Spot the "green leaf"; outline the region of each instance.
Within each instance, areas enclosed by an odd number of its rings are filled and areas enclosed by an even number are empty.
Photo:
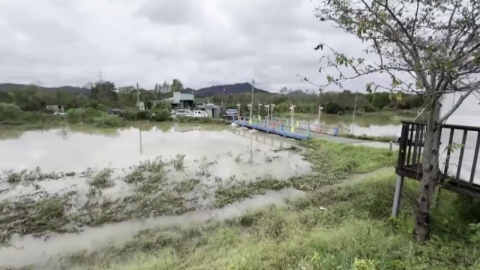
[[[395,97],[397,101],[401,101],[402,99],[402,93],[400,92],[399,91]]]
[[[416,84],[416,88],[419,89],[423,89],[424,87],[423,83],[419,80],[417,80]]]
[[[371,84],[368,84],[366,88],[366,92],[370,93],[371,94],[372,93]]]

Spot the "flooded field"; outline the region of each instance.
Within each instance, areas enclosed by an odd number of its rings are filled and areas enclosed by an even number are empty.
[[[203,126],[170,126],[164,127],[131,128],[120,130],[108,130],[56,129],[45,131],[27,131],[12,135],[0,135],[0,168],[2,172],[0,180],[0,241],[7,246],[0,250],[0,267],[21,267],[31,265],[42,266],[56,256],[86,250],[90,251],[112,245],[122,245],[141,230],[218,219],[235,217],[254,207],[283,203],[287,200],[301,197],[303,192],[293,188],[292,179],[312,174],[312,166],[300,154],[295,142],[281,138],[237,128],[223,127],[212,130]],[[254,192],[267,185],[275,187],[275,191]]]

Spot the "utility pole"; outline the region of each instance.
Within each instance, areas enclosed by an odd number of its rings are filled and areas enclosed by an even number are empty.
[[[251,99],[250,114],[249,123],[252,124],[252,120],[253,108],[254,90],[254,86],[255,82],[256,81],[252,80],[252,90]]]
[[[137,97],[137,110],[140,110],[139,101],[139,85],[140,84],[136,83]]]
[[[352,121],[353,119],[352,130],[352,134],[354,133],[355,121],[356,108],[358,96],[358,91],[357,89],[356,94],[354,108],[353,117]]]
[[[102,82],[103,81],[102,76],[102,72],[103,71],[99,70],[99,82]]]

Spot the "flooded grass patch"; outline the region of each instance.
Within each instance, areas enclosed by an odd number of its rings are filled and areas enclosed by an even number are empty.
[[[393,164],[395,157],[386,150],[344,146],[323,141],[307,141],[298,146],[285,140],[279,143],[269,136],[263,138],[256,133],[247,138],[224,136],[237,136],[230,132],[208,133],[197,131],[172,134],[153,131],[142,137],[145,146],[140,160],[125,162],[128,156],[116,155],[111,161],[97,158],[100,165],[89,169],[67,166],[68,171],[76,171],[72,174],[60,174],[61,178],[53,179],[38,177],[27,180],[28,173],[17,172],[13,184],[8,182],[7,174],[2,175],[0,190],[5,186],[9,190],[0,194],[0,230],[16,239],[12,244],[38,243],[47,249],[50,242],[53,246],[49,254],[62,253],[66,248],[72,252],[84,249],[98,249],[100,244],[113,246],[104,234],[110,234],[128,239],[142,228],[151,228],[166,224],[185,224],[184,220],[193,221],[209,221],[219,215],[227,219],[241,212],[236,208],[247,209],[263,205],[282,204],[289,199],[297,199],[305,196],[305,192],[314,193],[323,187],[343,181],[352,175]],[[154,230],[141,236],[136,244],[128,243],[123,254],[132,253],[135,248],[147,253],[163,244],[166,249],[171,249],[177,245],[191,245],[181,241],[209,241],[200,233],[189,229],[189,233],[171,236],[171,230],[165,230],[166,235],[156,236]],[[19,252],[18,265],[24,265],[25,253],[42,255],[25,244],[26,251]],[[88,243],[70,244],[61,239],[80,239],[80,237],[97,241],[95,245]],[[97,256],[118,256],[120,247],[112,247],[113,253],[100,252]],[[253,217],[248,215],[242,219],[241,224],[258,224]],[[285,228],[272,225],[268,229],[280,236]],[[49,207],[53,208],[48,219],[41,219],[39,215]],[[101,232],[103,227],[112,229],[96,236],[93,232]],[[32,234],[42,238],[38,242],[29,238]],[[138,136],[137,132],[123,131],[129,136]],[[113,267],[109,259],[100,266]],[[32,215],[34,221],[25,219],[24,215]],[[16,252],[10,249],[4,253],[0,252],[0,258],[9,252]],[[29,258],[29,261],[45,260],[41,258]],[[215,229],[206,229],[210,234],[223,225]],[[177,136],[181,137],[182,143],[178,143]],[[61,235],[56,233],[78,232]],[[187,145],[188,139],[195,142]],[[255,137],[255,144],[250,142]],[[159,148],[157,142],[163,143]],[[61,203],[63,211],[59,212]]]
[[[250,211],[240,216],[223,221],[214,221],[167,228],[143,230],[121,247],[111,247],[93,252],[79,252],[50,263],[52,269],[80,267],[104,270],[111,269],[425,269],[478,269],[480,252],[477,248],[469,224],[477,222],[474,213],[478,213],[478,203],[466,209],[464,200],[457,195],[449,192],[442,193],[443,207],[436,208],[432,213],[437,221],[432,223],[436,236],[425,244],[417,244],[411,237],[412,217],[410,211],[414,208],[419,184],[413,181],[404,183],[404,215],[395,219],[390,218],[390,209],[396,177],[389,172],[375,175],[361,182],[336,189],[312,193],[306,198],[286,207],[271,206]]]
[[[97,173],[89,182],[90,185],[98,189],[103,189],[111,187],[114,185],[112,178],[113,169],[106,168]]]

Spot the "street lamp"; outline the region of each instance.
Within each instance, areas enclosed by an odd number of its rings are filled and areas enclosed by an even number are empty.
[[[319,106],[318,118],[318,122],[320,126],[321,124],[320,119],[321,121],[321,115],[323,108],[322,106]]]
[[[275,105],[276,104],[270,104],[270,109],[271,107],[270,111],[270,115],[272,119],[273,117],[273,112]]]
[[[255,82],[256,81],[252,80],[252,89],[251,98],[250,111],[249,124],[252,124],[252,117],[253,109],[252,111],[253,107],[254,93],[254,86]]]
[[[295,105],[291,105],[289,109],[291,110],[291,132],[294,133],[294,113]]]
[[[238,109],[238,116],[237,117],[239,121],[240,119],[240,108],[241,104],[239,103],[236,104],[236,105]]]
[[[267,114],[267,116],[265,120],[266,122],[267,127],[268,125],[269,116],[270,114],[269,115],[270,109],[270,105],[266,105],[263,107],[265,107]]]
[[[357,103],[358,95],[358,91],[357,89],[356,94],[354,108],[353,116],[352,123],[353,121],[352,128],[352,134],[354,134],[355,122],[355,118]]]

